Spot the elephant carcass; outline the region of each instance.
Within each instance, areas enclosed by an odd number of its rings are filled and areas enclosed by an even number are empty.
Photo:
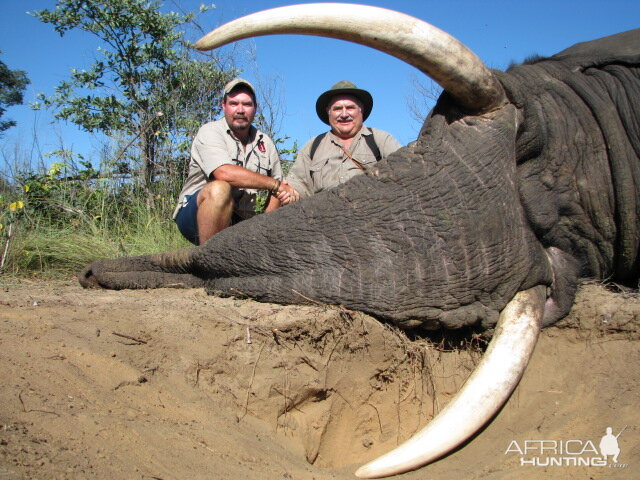
[[[307,4],[264,11],[226,24],[201,39],[196,46],[207,49],[259,34],[292,33],[331,36],[368,45],[401,58],[439,82],[445,90],[423,127],[419,139],[378,164],[375,170],[328,191],[225,230],[200,247],[171,253],[93,262],[80,276],[81,284],[117,288],[204,285],[209,292],[224,295],[240,292],[259,300],[298,304],[308,298],[361,310],[406,327],[457,328],[468,325],[496,327],[496,334],[480,365],[448,407],[408,442],[355,472],[360,477],[378,477],[403,472],[428,463],[461,444],[495,414],[517,384],[535,344],[540,328],[569,313],[579,277],[599,277],[630,283],[638,282],[639,189],[640,29],[577,45],[552,57],[512,68],[507,73],[488,70],[474,54],[447,34],[415,18],[384,9],[352,5]]]

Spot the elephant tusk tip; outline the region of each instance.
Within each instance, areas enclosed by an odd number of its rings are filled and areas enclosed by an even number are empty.
[[[366,465],[364,465],[356,470],[355,475],[357,478],[361,478],[365,479],[370,478],[376,478],[374,475],[373,477]]]
[[[199,40],[193,45],[196,50],[201,51],[205,51],[210,50],[204,41],[203,42],[204,38],[203,38]]]
[[[538,337],[546,299],[546,286],[537,286],[525,291],[518,292],[502,311],[496,328],[496,332],[485,354],[477,367],[454,398],[419,432],[392,451],[360,467],[354,474],[360,478],[377,478],[400,474],[428,464],[447,454],[467,440],[489,422],[510,396],[525,370],[534,349]]]

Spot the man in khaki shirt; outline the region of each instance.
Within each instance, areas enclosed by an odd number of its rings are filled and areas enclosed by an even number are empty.
[[[292,188],[282,181],[282,171],[278,153],[272,140],[252,125],[257,106],[254,88],[249,82],[237,77],[225,86],[222,107],[224,117],[201,127],[193,141],[188,175],[173,216],[183,236],[196,245],[201,244],[226,227],[255,215],[255,202],[257,190],[267,190],[271,193],[265,211],[269,212],[281,206],[276,194],[284,195],[292,192]]]
[[[286,204],[338,185],[370,168],[378,161],[400,148],[400,144],[388,133],[381,130],[365,127],[363,123],[372,111],[373,100],[369,92],[359,89],[350,81],[341,81],[320,96],[316,103],[316,111],[320,119],[331,127],[330,131],[307,142],[300,151],[287,177],[287,181],[296,191],[292,193],[286,192],[278,196],[282,203]]]

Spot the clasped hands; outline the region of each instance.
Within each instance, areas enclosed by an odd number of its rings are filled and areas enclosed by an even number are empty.
[[[277,190],[274,194],[278,199],[282,205],[286,205],[297,201],[300,199],[300,195],[298,191],[285,180],[282,180]]]

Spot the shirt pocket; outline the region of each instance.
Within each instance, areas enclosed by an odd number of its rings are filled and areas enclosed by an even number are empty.
[[[272,176],[273,169],[270,163],[268,155],[265,153],[258,152],[256,149],[252,153],[248,163],[247,168],[252,171],[266,176]]]
[[[309,166],[309,172],[314,194],[330,187],[330,178],[331,169],[328,164],[330,159],[316,159],[318,158],[312,160]]]
[[[372,152],[371,153],[367,148],[367,152],[358,152],[358,154],[353,156],[354,159],[367,168],[369,168],[376,164],[377,162],[376,158]]]
[[[256,171],[259,174],[271,177],[273,172],[273,170],[265,159],[264,161],[258,164]]]

